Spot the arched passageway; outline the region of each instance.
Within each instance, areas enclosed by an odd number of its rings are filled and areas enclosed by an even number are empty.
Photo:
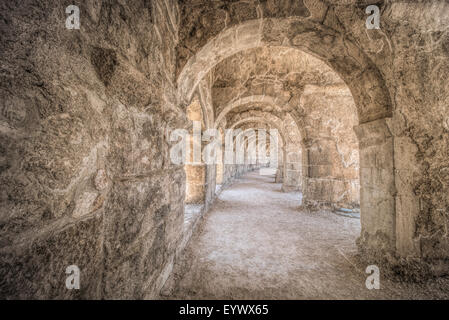
[[[220,0],[84,1],[78,5],[82,15],[80,30],[65,27],[65,2],[1,1],[0,76],[0,298],[61,298],[138,299],[159,297],[162,288],[175,288],[172,294],[187,297],[187,287],[198,285],[199,294],[214,295],[302,297],[328,296],[309,279],[323,280],[337,298],[351,295],[337,288],[346,279],[358,293],[357,263],[377,265],[403,279],[437,279],[443,286],[425,296],[440,297],[447,287],[444,276],[449,274],[449,148],[449,85],[445,78],[449,71],[449,4],[445,1],[375,1],[381,10],[381,29],[366,29],[365,1],[289,0]],[[230,269],[238,279],[255,277],[251,270],[267,277],[265,292],[260,281],[246,291],[222,286],[233,252],[237,257]],[[232,217],[247,221],[234,227],[241,233],[228,234],[235,248],[222,244],[214,223]],[[83,282],[80,291],[66,290],[65,269],[73,264],[81,269]],[[190,251],[196,264],[183,279],[171,280]],[[193,281],[203,269],[209,276],[217,272],[215,291]],[[268,253],[254,246],[250,233],[263,243],[267,239],[286,252]],[[252,147],[264,141],[270,146],[270,162],[258,154],[251,164]],[[236,153],[238,141],[244,150],[243,163],[225,161],[230,150]],[[401,297],[404,289],[387,284],[380,297]],[[280,138],[277,151],[274,133],[260,138],[250,132],[277,129]],[[205,162],[202,156],[214,151],[223,157],[219,161]],[[257,224],[256,208],[271,208],[258,217],[274,227]],[[187,145],[198,152],[194,154],[172,157]],[[291,273],[291,283],[281,288],[272,285],[277,276],[283,284]],[[338,213],[360,214],[360,220],[344,220]],[[278,271],[271,269],[271,256],[283,262]],[[220,262],[224,265],[201,265],[201,257]],[[327,227],[330,221],[341,228],[341,237]],[[215,237],[218,243],[210,241],[211,247],[201,246],[207,237]],[[324,234],[342,245],[338,248],[325,241]],[[249,242],[237,249],[239,237]],[[237,215],[241,207],[249,208],[247,214]],[[322,277],[321,269],[328,270],[329,278]],[[226,134],[232,128],[243,133]],[[274,177],[270,165],[277,163]],[[305,232],[293,234],[293,227]],[[260,263],[251,269],[254,259]],[[336,273],[339,266],[346,272]]]
[[[358,141],[353,128],[358,125],[358,112],[350,90],[336,73],[320,60],[299,50],[277,46],[240,51],[232,56],[226,56],[209,72],[213,75],[210,87],[215,117],[214,128],[233,129],[245,123],[265,123],[279,131],[284,142],[281,156],[283,160],[277,171],[276,181],[283,181],[283,191],[300,190],[304,197],[303,205],[312,208],[325,207],[355,209],[360,208],[359,155]],[[369,200],[363,199],[364,213],[367,217],[376,216],[378,208],[369,209]],[[366,224],[364,229],[376,234],[379,223]],[[383,211],[383,215],[389,216],[388,211]],[[368,174],[374,174],[372,170],[368,170]]]

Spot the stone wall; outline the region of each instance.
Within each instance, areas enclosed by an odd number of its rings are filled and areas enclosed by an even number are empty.
[[[379,144],[385,144],[381,149],[388,149],[393,158],[377,161],[377,166],[394,172],[394,179],[385,183],[378,181],[379,187],[376,191],[383,194],[384,199],[391,199],[381,204],[392,210],[389,219],[394,226],[388,235],[384,234],[377,239],[390,239],[381,242],[390,244],[397,255],[407,260],[425,262],[434,274],[449,273],[449,239],[446,232],[449,221],[449,190],[448,161],[449,129],[448,123],[449,106],[448,102],[449,85],[445,78],[449,68],[448,42],[449,4],[445,1],[393,1],[382,4],[381,29],[366,31],[362,28],[365,18],[362,12],[345,22],[344,26],[360,43],[366,53],[379,69],[385,79],[394,107],[392,117],[383,124],[378,121],[366,126],[368,131],[375,129]],[[374,229],[364,235],[371,238],[380,233]],[[334,12],[338,16],[343,14],[344,8],[340,7]],[[379,219],[378,223],[382,225],[384,221]]]
[[[1,142],[0,172],[1,194],[0,217],[0,298],[140,298],[156,294],[163,283],[182,233],[185,181],[183,168],[168,161],[168,146],[165,129],[185,126],[184,114],[178,110],[175,86],[176,48],[178,34],[179,14],[176,1],[133,1],[128,3],[116,1],[80,1],[81,30],[68,30],[65,26],[67,1],[30,1],[5,1],[0,4],[1,26],[0,138]],[[81,271],[81,290],[66,290],[66,266],[77,265]]]
[[[362,232],[359,242],[367,257],[392,257],[422,262],[435,274],[449,273],[449,168],[449,85],[446,80],[449,69],[449,4],[445,1],[378,1],[382,13],[380,30],[366,30],[364,6],[343,0],[330,1],[230,1],[188,0],[84,1],[80,4],[81,30],[70,30],[65,27],[67,1],[13,0],[0,2],[0,79],[0,298],[154,298],[169,274],[183,239],[186,175],[184,167],[170,162],[168,134],[171,130],[190,126],[186,108],[196,96],[204,129],[216,126],[217,119],[231,120],[233,110],[244,122],[258,112],[263,112],[250,121],[291,127],[292,121],[284,122],[289,112],[301,136],[301,166],[297,156],[291,157],[287,135],[281,172],[286,190],[299,182],[298,173],[303,168],[301,185],[307,201],[328,202],[351,206],[358,202],[357,168],[360,164],[360,196]],[[207,208],[215,196],[216,166],[203,166],[201,174],[201,196]],[[70,291],[65,288],[66,266],[77,265],[81,270],[81,290]],[[253,166],[225,164],[222,168],[224,185]],[[320,88],[317,92],[307,92],[308,84]],[[342,84],[351,95],[337,92]],[[358,142],[360,158],[353,152]]]
[[[449,71],[449,33],[447,27],[449,23],[449,4],[446,0],[425,3],[393,4],[388,12],[390,28],[397,27],[391,41],[394,49],[393,72],[392,77],[389,81],[393,98],[396,102],[396,107],[391,128],[394,137],[394,153],[396,200],[395,234],[397,241],[396,248],[403,257],[421,258],[429,263],[434,274],[449,273],[449,236],[447,232],[449,225],[449,85],[446,76]],[[406,15],[406,19],[399,19],[399,13]]]

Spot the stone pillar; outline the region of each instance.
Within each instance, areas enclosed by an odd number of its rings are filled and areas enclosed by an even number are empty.
[[[276,170],[275,177],[275,183],[282,183],[284,179],[284,174],[285,170],[284,165],[284,151],[283,147],[279,147],[278,150],[278,155],[277,164],[278,166]],[[267,167],[270,167],[274,164],[270,163],[269,163]]]
[[[285,159],[285,163],[284,167],[285,169],[282,190],[286,192],[296,191],[301,189],[302,181],[301,182],[302,176],[301,172],[302,168],[302,157],[301,153],[298,149],[297,151],[287,151]]]
[[[304,173],[303,184],[302,188],[304,197],[303,202],[307,207],[330,208],[340,207],[351,208],[358,208],[360,200],[359,197],[359,188],[358,153],[356,162],[345,161],[348,155],[348,148],[356,152],[357,144],[351,145],[345,145],[344,142],[338,142],[335,137],[326,137],[323,132],[321,135],[316,135],[312,138],[305,140],[303,144],[305,149],[306,155],[303,160],[303,164],[307,169]],[[354,134],[354,140],[356,139]]]
[[[206,165],[205,168],[206,172],[205,183],[204,190],[205,188],[205,210],[207,210],[213,201],[215,197],[216,183],[216,165]]]
[[[223,163],[220,163],[216,165],[216,183],[217,185],[221,185],[223,182],[224,167]]]
[[[283,179],[283,169],[280,165],[276,171],[275,178],[275,183],[282,183]]]
[[[310,175],[309,158],[310,150],[312,143],[311,145],[311,141],[312,140],[304,138],[302,142],[303,147],[302,168],[302,204],[306,206],[307,206],[308,202],[308,187],[309,185],[308,180]]]
[[[360,184],[361,228],[362,226],[361,236],[358,242],[361,247],[377,254],[382,254],[395,251],[396,234],[395,197],[396,193],[394,169],[394,141],[393,136],[387,124],[387,119],[380,119],[353,127],[359,140],[360,164]]]
[[[202,165],[186,165],[186,178],[187,182],[186,189],[186,204],[201,204],[205,202],[206,194],[206,165],[200,164]]]
[[[398,255],[404,257],[418,257],[422,255],[421,248],[427,247],[418,241],[421,240],[415,235],[416,225],[416,221],[420,208],[422,204],[414,191],[414,184],[411,182],[423,173],[416,164],[416,158],[417,148],[415,143],[408,137],[399,137],[395,136],[394,142],[395,154],[395,170],[396,178],[395,180],[397,192],[396,201],[396,247]]]
[[[309,139],[307,150],[308,154],[308,166],[307,187],[304,191],[304,200],[306,205],[314,207],[330,207],[333,202],[335,195],[340,193],[335,183],[332,172],[333,170],[333,161],[331,152],[334,142],[329,139],[316,138],[314,139]]]

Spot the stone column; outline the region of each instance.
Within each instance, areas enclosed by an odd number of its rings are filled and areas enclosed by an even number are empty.
[[[186,204],[201,204],[205,202],[206,184],[206,165],[201,164],[197,165],[186,165],[186,178],[187,182],[186,197]]]
[[[361,223],[362,229],[359,244],[363,249],[367,249],[376,253],[395,252],[396,233],[395,198],[396,193],[394,169],[394,141],[393,136],[387,124],[387,119],[380,119],[353,127],[359,140],[360,164],[360,188]]]
[[[206,169],[205,186],[204,185],[205,191],[205,210],[209,210],[208,209],[210,205],[213,201],[215,197],[216,183],[216,165],[206,165]]]
[[[283,169],[280,165],[276,171],[275,178],[275,182],[278,183],[282,183],[283,179]]]
[[[424,206],[417,195],[415,194],[413,181],[422,174],[420,167],[416,165],[416,157],[417,149],[416,145],[409,137],[403,136],[399,137],[395,135],[394,143],[395,153],[395,170],[396,178],[395,180],[397,192],[396,201],[396,247],[398,255],[405,257],[418,257],[422,254],[426,257],[426,252],[421,252],[422,248],[433,247],[433,245],[427,246],[421,242],[429,239],[421,238],[415,235],[416,225],[416,220],[419,214],[420,208]]]
[[[320,207],[330,207],[334,200],[335,196],[340,193],[336,184],[336,180],[333,176],[333,160],[331,151],[334,146],[334,142],[330,139],[318,138],[308,139],[307,147],[308,159],[308,164],[307,187],[304,191],[304,201],[306,205]]]
[[[216,183],[217,185],[221,185],[223,182],[223,171],[224,167],[223,163],[218,163],[216,166]]]

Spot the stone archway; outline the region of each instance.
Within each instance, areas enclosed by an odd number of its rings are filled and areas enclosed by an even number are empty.
[[[272,106],[276,110],[279,112],[283,112],[282,107],[279,107],[278,104],[277,99],[274,97],[262,95],[251,95],[253,96],[248,96],[234,100],[230,102],[225,106],[221,108],[222,110],[218,115],[215,121],[215,127],[218,127],[226,115],[233,109],[239,106],[247,104],[268,105]]]
[[[392,112],[390,99],[383,80],[381,74],[359,47],[337,32],[323,25],[299,18],[290,18],[286,19],[263,19],[253,20],[228,28],[212,39],[195,54],[186,64],[179,75],[177,82],[179,95],[183,104],[190,100],[195,89],[203,77],[216,65],[225,58],[245,50],[263,46],[275,46],[296,48],[319,58],[337,72],[349,87],[356,103],[361,123],[391,116]]]
[[[254,19],[226,29],[210,40],[186,63],[178,78],[178,90],[182,103],[188,102],[201,78],[223,59],[239,52],[261,46],[285,46],[299,49],[318,57],[336,71],[348,86],[355,101],[360,124],[356,129],[360,144],[360,175],[362,228],[361,245],[366,249],[373,249],[373,251],[395,251],[395,188],[393,150],[393,139],[386,125],[385,118],[391,116],[391,102],[383,80],[379,72],[362,50],[341,34],[323,25],[300,18],[276,19]],[[375,160],[379,152],[385,161],[379,162]],[[366,131],[370,132],[369,137],[378,135],[379,139],[367,138]]]
[[[275,129],[279,132],[282,144],[280,148],[280,154],[279,159],[283,159],[279,163],[276,175],[276,181],[283,183],[282,188],[283,191],[292,191],[302,189],[304,179],[303,172],[303,167],[308,165],[301,160],[308,160],[301,157],[303,156],[301,141],[300,137],[295,141],[290,132],[286,130],[282,119],[278,118],[272,114],[267,112],[256,112],[252,111],[247,115],[233,117],[229,123],[230,129],[233,129],[245,123],[255,123],[266,124],[270,127]],[[293,153],[300,155],[294,158]]]
[[[244,142],[245,146],[249,146],[251,142],[257,151],[257,162],[255,167],[261,168],[269,168],[276,171],[276,175],[283,174],[284,170],[283,169],[286,150],[286,140],[285,133],[281,125],[264,118],[252,117],[242,119],[231,124],[230,130],[234,130],[234,143],[235,147],[238,147],[239,143]],[[266,139],[264,156],[259,152],[259,140],[261,137]],[[265,162],[259,162],[261,156],[263,156]],[[272,152],[276,152],[276,157],[272,158]],[[261,130],[265,131],[263,135],[259,135]],[[250,168],[255,166],[251,163]],[[273,148],[271,143],[275,144]],[[243,170],[247,171],[248,167]],[[276,162],[272,163],[273,159]]]

